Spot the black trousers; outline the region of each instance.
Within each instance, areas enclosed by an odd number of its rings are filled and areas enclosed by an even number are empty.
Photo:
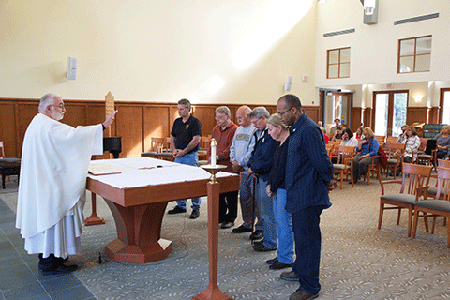
[[[234,222],[237,216],[238,193],[238,191],[233,191],[231,192],[223,193],[219,195],[219,223],[228,222]]]

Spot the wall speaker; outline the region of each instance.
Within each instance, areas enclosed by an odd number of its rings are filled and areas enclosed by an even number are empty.
[[[290,91],[292,87],[292,76],[288,75],[286,78],[284,85],[284,90],[286,91]]]
[[[67,70],[67,79],[71,80],[75,80],[76,79],[77,67],[77,58],[75,57],[68,57]]]

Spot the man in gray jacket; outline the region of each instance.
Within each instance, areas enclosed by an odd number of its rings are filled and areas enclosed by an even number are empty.
[[[256,227],[257,231],[261,232],[261,225],[259,221],[259,212],[257,203],[252,203],[253,185],[254,177],[250,175],[246,172],[248,168],[247,164],[252,154],[255,144],[254,132],[257,130],[252,124],[249,116],[251,109],[247,106],[241,106],[236,112],[236,116],[237,122],[240,126],[236,129],[230,150],[230,159],[232,163],[232,171],[241,174],[240,191],[240,201],[242,214],[244,222],[242,225],[232,230],[233,233],[251,232],[252,224],[252,210],[255,210],[255,217],[258,217],[258,223]]]

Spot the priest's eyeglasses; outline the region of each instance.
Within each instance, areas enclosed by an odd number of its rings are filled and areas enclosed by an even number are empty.
[[[65,107],[65,105],[61,103],[62,104],[54,105],[53,104],[51,105],[48,106],[55,106],[61,108],[59,109],[64,109]]]
[[[289,110],[282,112],[277,112],[278,116],[280,116],[280,117],[284,114],[292,110],[292,106]]]

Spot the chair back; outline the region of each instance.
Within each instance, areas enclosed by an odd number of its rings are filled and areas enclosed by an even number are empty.
[[[448,168],[438,167],[437,178],[437,190],[435,200],[440,200],[440,199],[448,201],[450,201],[450,173],[450,169]]]
[[[0,155],[1,157],[5,157],[4,145],[3,142],[0,142],[0,151],[1,149]]]
[[[200,144],[200,148],[204,150],[208,150],[210,147],[211,140],[211,136],[202,136]]]
[[[344,163],[346,159],[351,158],[354,156],[355,146],[351,146],[339,145],[337,149],[338,157],[338,164],[342,164]]]
[[[165,139],[163,138],[153,138],[152,136],[151,141],[151,147],[150,151],[157,152],[159,152],[157,147],[162,148],[165,146]]]
[[[407,187],[406,193],[411,194],[416,194],[417,188],[421,187],[428,186],[430,177],[431,171],[433,167],[431,166],[420,165],[414,164],[410,164],[404,163],[402,166],[402,173],[403,171],[402,179],[402,183],[400,193],[404,193]]]
[[[388,136],[390,137],[386,137],[386,144],[395,143],[397,143],[398,138],[393,136]]]
[[[450,169],[450,160],[439,159],[438,162],[438,166],[444,168],[446,168]]]
[[[331,161],[331,155],[334,149],[335,145],[334,143],[327,143],[329,144],[325,144],[325,148],[327,152],[327,155],[330,159]]]
[[[374,135],[375,139],[377,139],[379,143],[384,143],[385,137],[386,136],[379,136],[375,135],[375,137]]]
[[[405,149],[406,144],[404,143],[400,143],[394,142],[396,143],[387,143],[385,146],[384,151],[388,159],[391,158],[397,158],[403,156]]]

